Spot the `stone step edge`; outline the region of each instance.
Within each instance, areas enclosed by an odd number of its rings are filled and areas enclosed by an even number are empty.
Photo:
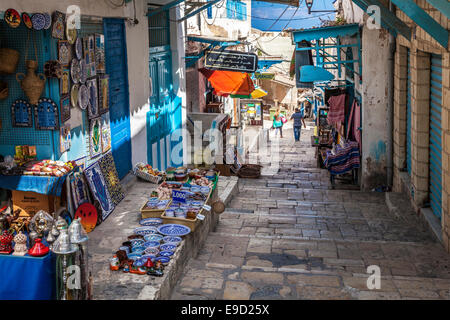
[[[430,242],[400,241],[394,240],[390,241],[382,240],[373,240],[351,239],[347,240],[343,239],[327,238],[304,237],[296,236],[289,236],[277,235],[279,236],[271,235],[256,235],[236,234],[217,232],[210,232],[210,235],[224,236],[228,237],[247,238],[265,239],[280,240],[288,240],[311,241],[321,241],[326,242],[333,241],[337,243],[359,243],[386,244],[390,244],[409,245],[422,246],[426,244],[436,244],[436,242]]]

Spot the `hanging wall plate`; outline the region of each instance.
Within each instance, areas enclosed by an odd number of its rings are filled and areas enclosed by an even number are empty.
[[[75,52],[77,59],[81,60],[83,57],[83,49],[81,37],[80,39],[78,36],[75,42]]]
[[[40,30],[44,29],[46,21],[45,22],[45,17],[43,14],[39,13],[36,13],[32,15],[31,20],[33,25],[33,29],[36,30]]]
[[[84,59],[81,59],[80,62],[80,83],[85,84],[87,80],[87,64],[86,64]]]
[[[22,12],[22,21],[28,29],[32,29],[33,27],[31,19],[29,15],[29,14],[24,12],[23,14]]]
[[[71,89],[71,103],[72,107],[74,107],[78,106],[78,99],[79,89],[80,85],[78,84],[74,84]]]
[[[80,87],[78,93],[78,104],[81,109],[84,110],[88,107],[89,101],[89,91],[86,85],[80,85]]]
[[[78,60],[76,59],[72,59],[71,66],[71,76],[72,80],[74,83],[78,83],[80,82],[81,72],[80,64]]]
[[[32,127],[32,115],[31,106],[26,100],[17,99],[11,106],[12,127]]]
[[[14,9],[8,9],[4,14],[4,19],[9,26],[13,28],[17,28],[20,24],[21,20],[20,14]]]
[[[44,30],[45,28],[46,30],[50,28],[52,21],[51,15],[50,14],[46,12],[47,13],[43,13],[45,20]]]

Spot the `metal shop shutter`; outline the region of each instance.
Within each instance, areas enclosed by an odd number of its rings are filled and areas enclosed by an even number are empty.
[[[429,146],[430,177],[429,182],[429,192],[431,209],[437,217],[441,218],[441,206],[442,202],[441,198],[442,188],[442,136],[441,120],[442,98],[442,57],[437,55],[431,55],[431,62],[430,107],[430,123]]]

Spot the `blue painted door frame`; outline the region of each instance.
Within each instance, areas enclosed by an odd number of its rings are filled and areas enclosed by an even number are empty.
[[[108,18],[103,20],[104,26],[105,40],[106,72],[110,78],[110,86],[109,90],[110,100],[110,117],[112,152],[120,180],[132,169],[131,156],[131,140],[130,115],[127,58],[125,28],[124,20]]]

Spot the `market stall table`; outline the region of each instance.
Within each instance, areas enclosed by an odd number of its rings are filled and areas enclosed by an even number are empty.
[[[48,195],[61,196],[62,189],[64,185],[66,179],[68,175],[60,176],[62,177],[46,176],[18,175],[0,175],[0,187],[5,189],[21,191],[27,191],[39,193]]]

